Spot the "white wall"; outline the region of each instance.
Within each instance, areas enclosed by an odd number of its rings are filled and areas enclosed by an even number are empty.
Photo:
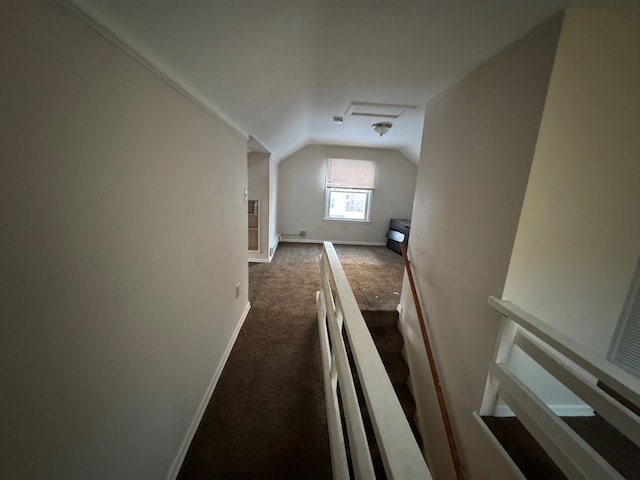
[[[489,479],[514,478],[512,472],[471,415],[479,408],[488,367],[501,317],[487,305],[488,296],[502,293],[536,140],[561,20],[556,18],[543,24],[427,103],[421,158],[418,170],[410,250],[415,276],[426,313],[440,372],[467,479]],[[403,313],[401,321],[418,409],[427,455],[435,478],[443,479],[455,477],[409,289],[405,281],[401,298]]]
[[[277,228],[278,211],[277,207],[278,189],[278,164],[270,157],[269,166],[269,203],[270,207],[269,222],[269,257],[271,258],[275,252],[279,241],[279,236]]]
[[[249,199],[254,200],[260,200],[260,233],[259,252],[253,252],[249,253],[249,261],[255,260],[262,261],[268,260],[270,237],[271,195],[270,190],[270,169],[271,155],[267,153],[252,152],[247,155],[248,167],[248,185]]]
[[[250,199],[257,199],[261,201],[260,233],[260,251],[249,253],[249,261],[271,261],[278,243],[277,218],[278,172],[278,165],[268,153],[252,152],[248,154],[248,190]]]
[[[514,249],[503,296],[557,328],[602,356],[606,356],[640,253],[640,135],[640,95],[637,88],[640,83],[640,17],[607,12],[570,9],[563,27]],[[532,386],[550,403],[566,402],[566,393],[538,374],[531,374]]]
[[[385,243],[390,218],[411,218],[412,204],[415,186],[416,166],[398,152],[393,150],[319,145],[311,145],[303,148],[280,163],[279,167],[278,230],[285,241],[295,239],[286,234],[295,234],[304,229],[307,233],[306,239],[336,241]],[[377,185],[373,195],[371,211],[371,222],[367,223],[332,221],[323,220],[325,213],[325,179],[327,158],[342,158],[372,160],[376,162]]]
[[[247,305],[246,214],[243,192],[246,180],[245,140],[190,102],[52,1],[33,0],[6,0],[0,8],[0,162],[0,197],[2,224],[0,231],[1,306],[0,361],[2,427],[0,437],[0,478],[90,479],[156,479],[165,478]],[[235,283],[242,283],[241,296],[235,299]]]

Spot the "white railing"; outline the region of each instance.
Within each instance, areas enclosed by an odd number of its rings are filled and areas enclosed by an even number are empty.
[[[370,334],[334,248],[330,242],[324,242],[323,251],[320,261],[322,286],[317,295],[318,318],[333,474],[335,480],[350,478],[345,437],[342,427],[342,417],[346,426],[353,473],[356,479],[375,479],[373,466],[346,349],[344,331],[348,341],[368,411],[387,477],[391,479],[431,479],[431,476]]]
[[[490,297],[488,302],[504,316],[490,369],[479,414],[493,416],[498,397],[502,399],[569,479],[623,479],[621,475],[557,415],[532,391],[522,382],[508,365],[513,347],[517,346],[635,444],[640,447],[640,417],[634,413],[597,386],[595,381],[588,380],[585,372],[610,387],[635,405],[640,405],[640,380],[599,356],[547,324],[509,302]]]

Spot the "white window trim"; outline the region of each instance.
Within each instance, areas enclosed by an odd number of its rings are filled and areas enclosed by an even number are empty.
[[[373,189],[349,188],[337,188],[325,187],[325,204],[323,221],[334,222],[361,223],[371,223],[371,215],[372,205]],[[342,218],[332,217],[329,216],[330,197],[330,191],[346,191],[367,192],[367,200],[365,210],[365,218],[363,219]]]
[[[374,172],[373,182],[370,189],[366,187],[340,186],[328,187],[329,166],[330,162],[336,160],[341,160],[340,158],[332,157],[327,157],[326,163],[325,182],[325,195],[323,221],[330,222],[355,223],[371,223],[372,213],[373,193],[374,193],[377,174],[376,170],[377,168],[376,162],[372,160],[356,159],[343,159],[346,161],[352,160],[363,161],[373,164]],[[366,192],[367,195],[364,219],[331,217],[329,213],[330,211],[330,200],[332,191],[345,191]]]

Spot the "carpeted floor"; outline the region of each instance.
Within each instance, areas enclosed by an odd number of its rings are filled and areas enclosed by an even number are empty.
[[[319,257],[322,246],[313,244],[281,243],[271,264],[251,264],[249,268],[249,297],[252,307],[229,358],[180,471],[179,479],[330,479],[331,472],[315,307],[315,294],[320,284]],[[335,246],[362,310],[394,310],[398,304],[403,272],[402,257],[383,247],[339,246]]]

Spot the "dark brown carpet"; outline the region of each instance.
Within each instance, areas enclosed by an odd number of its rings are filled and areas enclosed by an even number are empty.
[[[187,454],[178,478],[182,480],[201,479],[330,479],[331,472],[314,295],[320,284],[319,258],[321,245],[281,243],[271,264],[251,264],[249,270],[249,295],[252,308],[240,333]],[[403,272],[402,258],[384,247],[335,246],[361,308],[368,310],[394,310],[398,304]]]
[[[516,417],[483,417],[483,419],[528,480],[535,479],[564,480],[566,477]],[[640,450],[629,440],[598,415],[590,417],[566,417],[562,419],[590,445],[626,479],[631,480],[640,480]]]

